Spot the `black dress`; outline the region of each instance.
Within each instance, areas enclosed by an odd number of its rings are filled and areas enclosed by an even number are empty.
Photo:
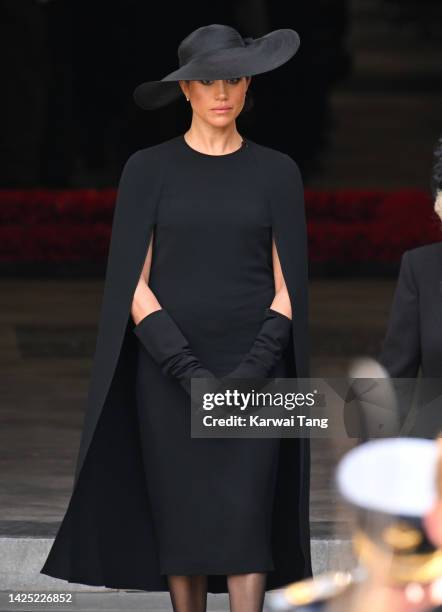
[[[209,155],[193,150],[180,135],[175,144],[181,152],[178,162],[164,184],[155,222],[152,263],[149,284],[163,308],[167,309],[184,334],[203,365],[218,376],[225,376],[235,367],[250,347],[262,324],[263,314],[274,298],[274,284],[271,251],[272,233],[270,211],[250,173],[247,142],[239,149],[226,155]],[[223,574],[274,570],[271,546],[271,524],[279,446],[280,439],[212,439],[190,438],[190,397],[177,382],[165,377],[144,346],[139,342],[137,377],[137,404],[147,484],[152,507],[161,569],[163,574]],[[283,359],[271,375],[285,376]]]
[[[207,573],[209,593],[227,592],[226,573],[267,571],[267,590],[312,575],[309,524],[310,447],[308,438],[238,439],[190,438],[190,399],[177,379],[166,376],[134,332],[147,329],[142,322],[135,326],[130,312],[135,289],[144,263],[152,229],[155,237],[149,283],[163,308],[156,312],[169,313],[203,366],[217,376],[229,375],[244,363],[266,323],[276,323],[265,314],[274,296],[272,257],[272,232],[294,312],[290,325],[290,342],[268,376],[305,378],[309,376],[307,242],[302,179],[296,163],[286,154],[247,139],[247,145],[229,154],[215,157],[196,151],[180,136],[135,152],[125,164],[118,186],[97,339],[72,493],[66,512],[40,573],[77,583],[153,591],[168,590],[167,573]],[[146,316],[148,330],[168,320],[154,313]]]

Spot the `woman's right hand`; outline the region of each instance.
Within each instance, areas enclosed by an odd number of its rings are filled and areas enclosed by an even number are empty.
[[[136,325],[145,317],[153,312],[162,308],[155,295],[145,281],[143,277],[140,277],[140,279],[135,290],[131,308],[131,312],[135,325]]]
[[[156,297],[148,285],[150,274],[153,252],[153,244],[154,232],[152,229],[149,245],[141,274],[136,288],[134,293],[131,310],[131,314],[136,326],[145,317],[155,311],[161,309],[161,306]]]

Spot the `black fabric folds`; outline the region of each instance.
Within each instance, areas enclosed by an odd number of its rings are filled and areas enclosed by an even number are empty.
[[[266,378],[281,358],[284,350],[287,346],[289,341],[292,325],[292,320],[275,310],[267,307],[265,319],[252,347],[236,368],[228,374],[229,378]]]
[[[133,329],[133,331],[159,366],[164,374],[177,378],[184,389],[191,395],[191,378],[210,378],[214,376],[211,372],[202,366],[198,359],[193,353],[187,339],[171,316],[165,308],[161,308],[144,317]]]
[[[177,378],[184,389],[191,395],[191,378],[215,378],[214,374],[202,365],[192,350],[186,338],[176,323],[165,308],[161,308],[144,317],[132,330],[145,348],[160,367],[165,375]],[[292,320],[270,307],[266,309],[264,322],[251,348],[235,369],[228,374],[227,378],[266,378],[282,356],[284,350],[287,346],[290,338]]]

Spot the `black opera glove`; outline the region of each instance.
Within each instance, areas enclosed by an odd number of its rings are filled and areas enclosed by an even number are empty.
[[[189,395],[191,395],[191,378],[215,378],[214,374],[202,366],[198,359],[193,353],[188,342],[178,326],[166,309],[161,308],[144,317],[132,330],[161,369],[163,373],[176,378]]]
[[[236,368],[225,376],[231,378],[266,378],[280,359],[284,351],[288,344],[292,327],[292,320],[279,312],[268,307],[266,311],[265,319],[252,347]]]

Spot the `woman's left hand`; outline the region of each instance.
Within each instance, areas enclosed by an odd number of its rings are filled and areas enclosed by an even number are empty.
[[[275,296],[270,308],[284,315],[290,319],[292,318],[292,309],[289,295],[283,273],[274,238],[272,239],[272,250],[273,272],[274,278]]]

